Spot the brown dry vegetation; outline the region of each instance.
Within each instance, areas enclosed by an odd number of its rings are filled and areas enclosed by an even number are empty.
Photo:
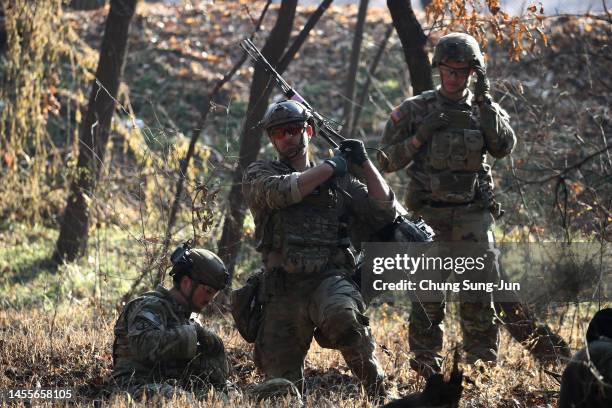
[[[93,217],[89,257],[81,263],[62,267],[53,275],[45,263],[57,235],[49,229],[31,228],[24,213],[26,197],[19,191],[6,191],[0,203],[0,389],[36,386],[72,386],[78,390],[83,405],[110,401],[103,391],[111,366],[112,327],[117,314],[114,307],[138,274],[157,254],[178,161],[185,151],[187,138],[197,120],[199,104],[210,85],[239,57],[238,41],[253,29],[244,2],[189,2],[195,6],[170,7],[141,2],[132,29],[124,84],[113,128],[112,144],[98,192],[91,202]],[[598,155],[578,170],[564,174],[570,223],[562,230],[555,192],[560,171],[612,142],[609,108],[612,104],[610,23],[599,17],[570,17],[545,19],[550,47],[511,63],[507,62],[508,44],[490,42],[488,61],[496,99],[510,112],[519,141],[512,160],[495,161],[494,167],[499,196],[508,211],[495,233],[507,241],[559,240],[565,231],[564,238],[609,241],[612,222],[610,184],[612,162],[608,154]],[[61,168],[46,176],[41,224],[51,226],[64,203],[64,190],[74,164],[75,136],[96,56],[106,9],[92,12],[67,12],[62,16],[74,31],[65,33],[66,46],[73,54],[61,56],[61,82],[47,98],[61,108],[49,110],[49,134],[57,146],[53,159]],[[326,115],[339,118],[344,101],[341,92],[356,8],[331,7],[285,76]],[[466,367],[468,377],[462,407],[554,407],[559,384],[532,361],[528,354],[503,331],[498,367]],[[222,193],[229,187],[227,180],[235,159],[252,69],[246,65],[223,92],[203,134],[201,148],[190,178],[189,196],[194,193],[197,180],[212,180]],[[392,384],[401,395],[423,387],[407,365],[407,308],[382,306],[369,311],[379,347],[377,353]],[[338,353],[313,345],[307,359],[308,406],[368,406]],[[364,110],[360,136],[374,144],[393,106],[411,92],[398,39],[392,38]],[[226,340],[235,370],[231,380],[241,387],[261,380],[251,360],[251,347],[242,341],[226,313],[207,322]],[[574,349],[581,346],[586,323],[593,309],[563,305],[542,316],[568,340]],[[368,13],[362,71],[375,52],[389,19],[385,9]],[[244,248],[238,270],[238,279],[257,262],[252,246],[252,226],[247,219]],[[226,204],[220,193],[213,230],[198,242],[209,247],[216,240]],[[185,206],[179,225],[179,237],[191,237],[191,215]],[[447,338],[459,343],[461,334],[455,321],[447,318]],[[261,44],[273,21],[269,14],[255,43]],[[296,32],[313,8],[299,7]],[[402,192],[403,174],[389,177],[399,196]],[[249,406],[239,396],[232,396],[227,406]],[[136,118],[144,120],[143,131],[128,128]],[[263,2],[257,2],[249,12],[256,17]],[[553,178],[541,183],[524,183],[549,177]],[[559,373],[562,364],[548,368]],[[127,406],[121,399],[111,406]],[[27,169],[24,156],[17,159]]]
[[[37,309],[0,311],[0,389],[42,387],[73,387],[77,392],[79,405],[89,405],[98,400],[117,407],[125,406],[126,400],[112,399],[106,392],[105,377],[111,372],[112,358],[112,329],[116,313],[100,313],[96,308],[85,302],[60,305],[55,309]],[[535,363],[521,346],[513,342],[502,329],[499,364],[492,368],[481,365],[465,367],[467,376],[462,407],[545,407],[554,406],[559,386],[557,382]],[[308,406],[338,406],[342,407],[369,406],[358,385],[351,375],[338,352],[322,349],[313,342],[306,364]],[[391,385],[401,394],[417,391],[424,385],[408,367],[406,309],[384,306],[370,311],[375,337],[379,346],[377,353]],[[208,320],[208,325],[219,333],[225,341],[233,367],[232,380],[240,389],[262,380],[252,361],[251,347],[242,340],[226,316],[217,316]],[[571,338],[574,349],[580,344],[588,316],[591,312],[584,305],[578,310],[574,308],[565,309],[569,314],[576,313],[576,320],[567,319],[561,332],[566,338]],[[216,401],[215,406],[257,406],[234,392],[228,401]],[[446,327],[447,337],[460,342],[459,325],[447,318]],[[563,363],[550,365],[548,369],[558,372],[562,369]],[[211,399],[198,406],[210,406]],[[181,401],[170,401],[171,405],[181,405]],[[285,402],[277,406],[292,406]]]

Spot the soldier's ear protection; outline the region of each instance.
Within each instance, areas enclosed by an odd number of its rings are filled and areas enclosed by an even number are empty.
[[[185,275],[189,276],[193,265],[193,261],[189,257],[190,250],[192,249],[192,244],[191,240],[189,240],[184,242],[176,248],[173,252],[170,257],[171,262],[173,267],[170,275],[173,276],[180,274],[179,277]]]

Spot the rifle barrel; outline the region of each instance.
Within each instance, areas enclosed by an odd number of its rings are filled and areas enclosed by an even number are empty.
[[[319,133],[333,148],[338,148],[338,143],[333,139],[334,137],[340,140],[346,139],[336,131],[327,121],[322,115],[315,111],[309,103],[296,91],[292,88],[267,60],[251,40],[247,38],[241,42],[240,46],[255,62],[261,64],[265,71],[269,73],[282,90],[284,95],[289,99],[297,101],[303,104],[306,108],[312,112],[316,124],[319,129]]]

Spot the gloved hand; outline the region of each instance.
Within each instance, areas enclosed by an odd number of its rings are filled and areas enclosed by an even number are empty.
[[[224,345],[220,337],[196,323],[195,326],[196,326],[197,338],[199,345],[199,350],[204,354],[211,355],[215,355],[220,353],[224,351]]]
[[[486,68],[477,61],[473,64],[473,68],[476,72],[477,78],[474,89],[474,97],[477,103],[480,103],[488,99],[490,100],[490,84],[486,72]]]
[[[334,157],[325,160],[324,163],[326,163],[332,167],[334,172],[333,175],[336,176],[342,176],[347,173],[348,167],[347,161],[340,151],[336,151]]]
[[[439,129],[446,127],[449,123],[449,118],[442,112],[438,111],[434,111],[425,117],[422,122],[415,135],[416,139],[422,144],[427,143],[431,138],[434,132]]]
[[[368,159],[364,144],[361,140],[353,139],[345,139],[340,144],[340,150],[342,154],[349,162],[349,164],[354,164],[361,167]]]

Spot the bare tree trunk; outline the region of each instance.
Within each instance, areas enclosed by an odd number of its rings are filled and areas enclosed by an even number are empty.
[[[387,5],[393,20],[393,24],[400,39],[409,70],[411,82],[413,90],[413,96],[434,88],[431,70],[431,65],[425,48],[427,39],[420,24],[415,15],[410,0],[387,0]]]
[[[204,129],[212,103],[222,88],[234,75],[247,59],[247,55],[245,52],[241,57],[225,75],[215,85],[210,93],[206,95],[200,117],[199,125],[193,130],[187,153],[180,163],[180,168],[177,175],[178,179],[176,187],[174,200],[170,211],[162,250],[161,254],[165,255],[169,247],[173,229],[178,211],[183,190],[188,167],[195,150],[195,146],[199,138],[202,129]],[[268,10],[272,0],[267,0],[250,38],[252,39],[259,30],[262,22]],[[164,279],[165,268],[163,267],[159,270],[154,284],[158,284]]]
[[[359,64],[361,47],[369,0],[360,0],[359,9],[353,39],[350,62],[345,91],[345,101],[343,113],[343,123],[347,130],[346,134],[352,134],[353,112],[353,105],[355,97],[355,89]]]
[[[89,220],[90,216],[86,197],[93,197],[104,159],[111,122],[115,107],[115,101],[121,79],[126,53],[130,22],[134,12],[137,0],[111,0],[110,10],[106,20],[96,77],[92,84],[87,114],[80,130],[79,141],[79,155],[77,165],[76,178],[72,181],[65,211],[60,223],[60,232],[53,258],[55,262],[72,261],[85,252],[87,241]]]
[[[69,7],[75,10],[93,10],[98,9],[102,7],[106,4],[106,0],[71,0]]]
[[[232,276],[240,242],[240,236],[245,214],[245,208],[242,195],[242,175],[247,166],[256,159],[261,146],[261,130],[258,125],[267,107],[268,98],[264,96],[270,77],[260,66],[256,65],[250,90],[247,114],[243,127],[241,137],[238,163],[232,179],[232,186],[228,198],[230,207],[226,215],[221,238],[218,245],[219,254],[226,264]],[[276,22],[261,52],[273,66],[277,65],[289,41],[298,0],[282,0]]]
[[[4,53],[6,51],[7,43],[7,35],[5,23],[5,15],[4,10],[2,6],[0,6],[0,53]]]
[[[249,156],[243,158],[241,144],[241,152],[239,165],[236,170],[230,195],[230,209],[225,221],[221,238],[218,246],[220,255],[226,264],[232,278],[237,256],[241,245],[240,234],[243,224],[246,210],[242,193],[242,173],[250,163],[256,159],[261,145],[261,129],[245,127],[245,131],[251,128],[253,135],[256,135],[256,140],[251,139],[249,143],[255,143]],[[323,0],[311,15],[299,34],[280,59],[277,64],[272,63],[278,73],[282,75],[305,41],[311,31],[332,2],[334,0]],[[258,111],[258,116],[251,118],[252,123],[258,123],[266,109],[267,102],[274,86],[268,80],[260,99],[265,101],[262,109]],[[250,116],[256,116],[249,111]],[[243,138],[242,143],[248,140]]]

